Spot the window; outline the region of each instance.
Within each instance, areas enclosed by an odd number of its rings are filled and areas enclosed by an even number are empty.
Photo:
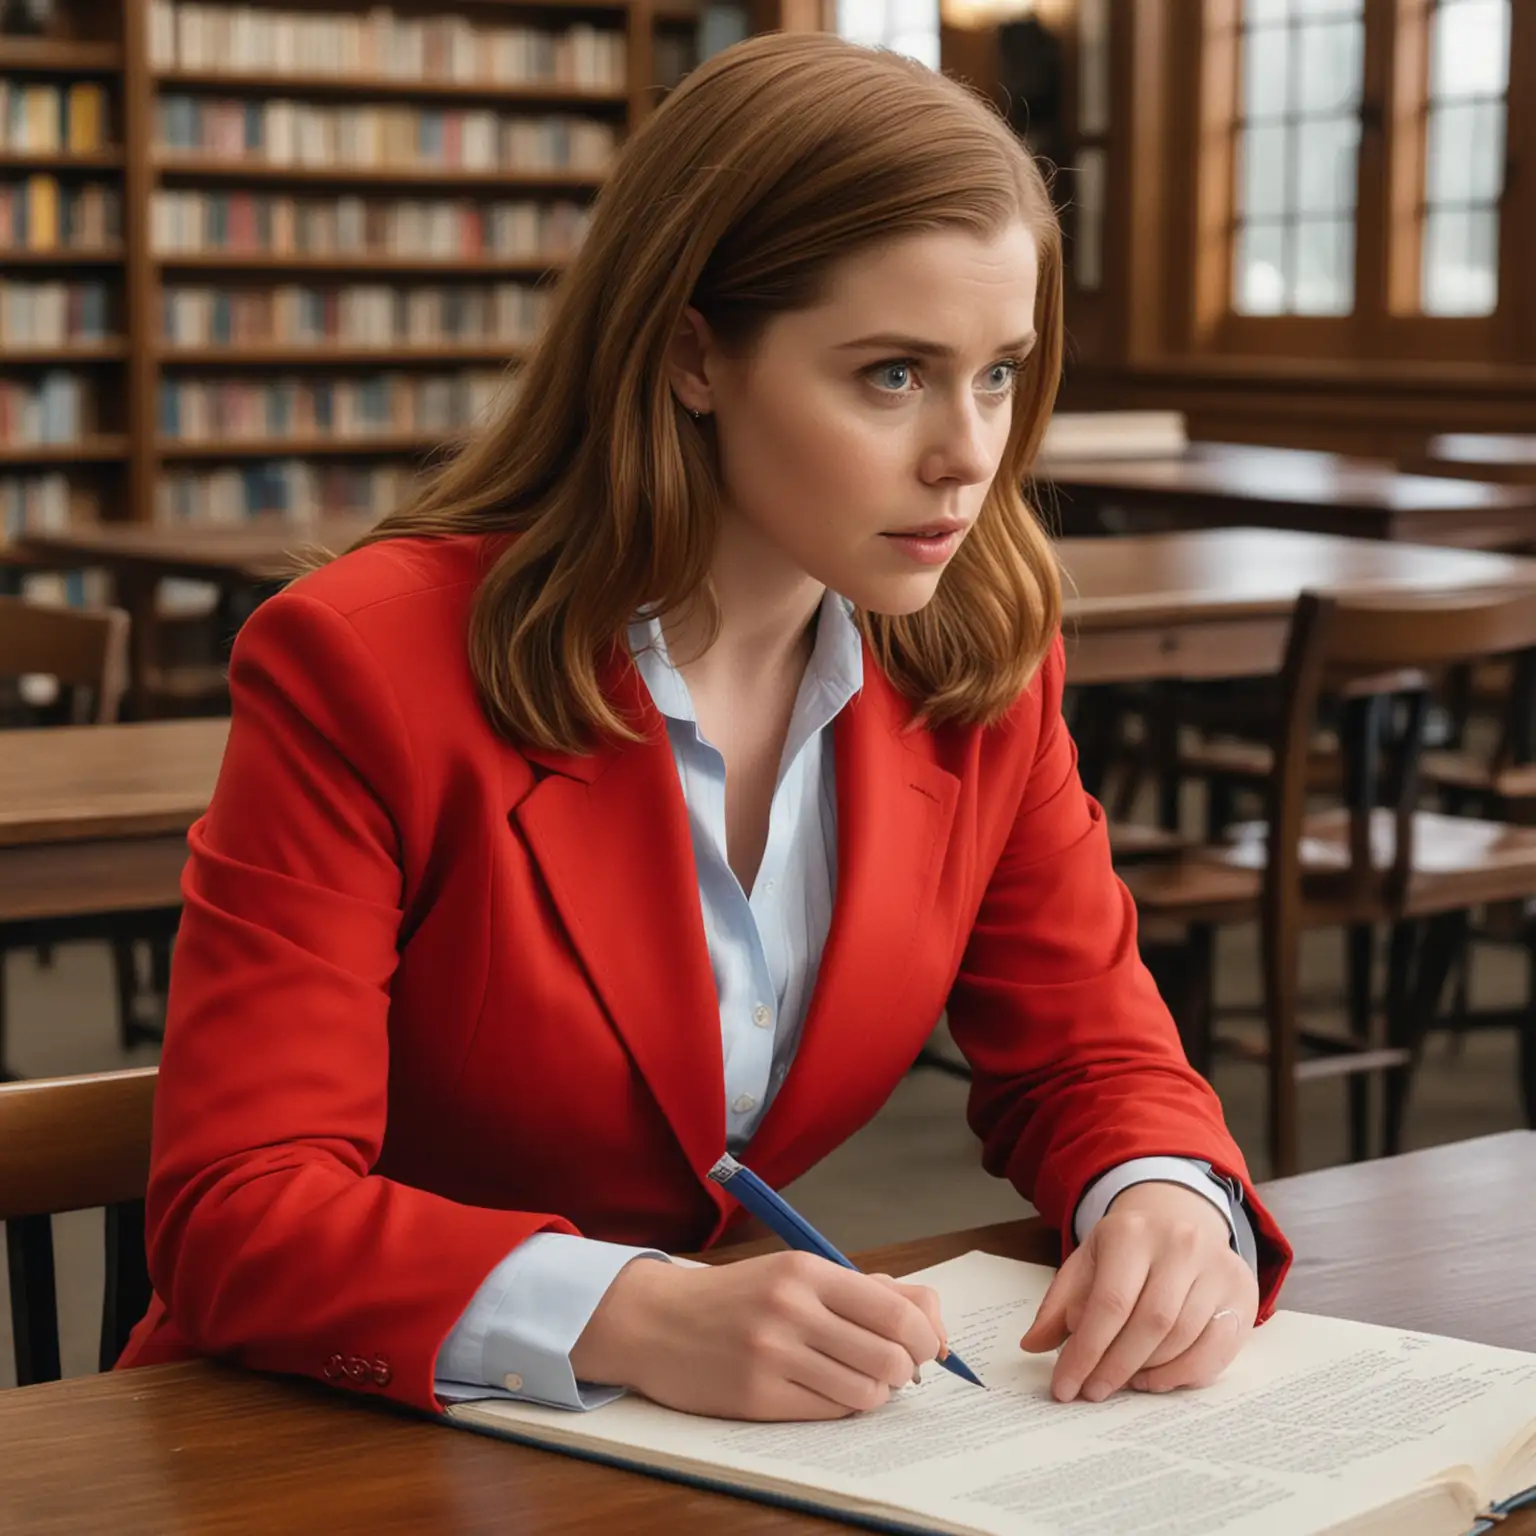
[[[1077,286],[1086,292],[1100,289],[1103,282],[1105,209],[1108,157],[1106,138],[1110,129],[1110,20],[1108,0],[1081,0],[1077,13],[1077,150],[1074,161],[1073,216],[1070,225],[1072,241],[1072,273]]]
[[[1420,304],[1425,314],[1445,317],[1493,314],[1498,300],[1499,204],[1504,191],[1506,101],[1509,77],[1511,0],[1431,0],[1423,187]]]
[[[836,31],[839,36],[864,45],[883,47],[907,55],[936,70],[940,67],[940,19],[939,0],[836,0]]]
[[[1346,315],[1354,308],[1355,223],[1364,57],[1364,0],[1243,0],[1238,54],[1241,72],[1238,107],[1232,299],[1235,312],[1248,315]]]

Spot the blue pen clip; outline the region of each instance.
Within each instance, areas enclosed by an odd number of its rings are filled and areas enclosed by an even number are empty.
[[[857,1270],[857,1266],[823,1237],[776,1192],[731,1155],[725,1154],[709,1169],[708,1178],[729,1190],[736,1200],[793,1249],[812,1253],[848,1269]],[[937,1363],[965,1381],[984,1388],[984,1384],[952,1350]]]

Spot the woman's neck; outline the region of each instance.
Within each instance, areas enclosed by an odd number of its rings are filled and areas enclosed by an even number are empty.
[[[691,688],[755,690],[793,676],[797,683],[810,658],[814,642],[814,619],[826,590],[736,515],[726,514],[710,573],[720,613],[719,631],[709,647],[704,614],[696,605],[664,621],[668,651]]]

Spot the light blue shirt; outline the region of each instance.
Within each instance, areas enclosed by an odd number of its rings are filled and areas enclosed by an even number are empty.
[[[863,684],[862,640],[846,600],[828,591],[820,607],[814,648],[795,702],[772,797],[766,844],[751,894],[743,891],[727,858],[724,759],[701,733],[686,683],[670,661],[659,619],[639,619],[629,630],[630,649],[668,734],[688,814],[709,956],[719,998],[726,1101],[725,1147],[742,1152],[783,1082],[794,1056],[831,922],[836,883],[836,786],[831,724]],[[569,1354],[615,1276],[634,1258],[666,1259],[659,1251],[548,1232],[519,1244],[492,1272],[445,1341],[437,1359],[437,1392],[446,1399],[498,1393],[569,1408],[592,1408],[618,1395],[618,1390],[576,1382]],[[1113,1168],[1087,1190],[1074,1216],[1074,1231],[1081,1242],[1118,1194],[1135,1183],[1157,1180],[1183,1183],[1212,1200],[1232,1225],[1234,1246],[1256,1265],[1255,1243],[1237,1188],[1217,1179],[1208,1165],[1181,1158],[1144,1158]]]

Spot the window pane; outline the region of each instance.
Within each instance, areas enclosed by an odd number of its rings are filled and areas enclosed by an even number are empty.
[[[1289,205],[1289,155],[1291,132],[1285,124],[1252,127],[1243,136],[1240,148],[1241,168],[1239,213],[1243,220],[1282,216]]]
[[[1288,66],[1292,30],[1287,26],[1254,29],[1244,39],[1244,74],[1243,115],[1249,119],[1282,117],[1290,105]]]
[[[1502,195],[1504,176],[1504,114],[1502,102],[1483,102],[1452,105],[1432,110],[1429,124],[1426,170],[1426,198],[1430,204],[1450,203],[1495,202]]]
[[[1285,313],[1287,298],[1285,276],[1285,230],[1280,224],[1250,224],[1240,230],[1237,245],[1237,269],[1234,275],[1235,309],[1240,313],[1252,315],[1272,315]]]
[[[1110,48],[1108,0],[1080,0],[1078,15],[1079,79],[1078,128],[1082,135],[1103,134],[1110,127],[1109,88]]]
[[[1352,111],[1357,107],[1361,94],[1363,67],[1363,26],[1359,21],[1334,22],[1306,24],[1298,32],[1299,54],[1297,63],[1300,111],[1310,113]]]
[[[837,0],[837,35],[864,45],[886,47],[905,54],[937,70],[939,62],[939,0]]]
[[[1297,136],[1298,188],[1297,211],[1303,215],[1352,216],[1356,200],[1356,170],[1360,128],[1358,119],[1351,117],[1300,123]]]
[[[1347,313],[1353,305],[1353,258],[1364,54],[1363,0],[1243,0],[1243,117],[1236,146],[1236,227],[1234,231],[1234,305],[1245,314]]]
[[[1105,203],[1106,152],[1101,148],[1085,147],[1079,151],[1076,167],[1074,276],[1080,288],[1092,290],[1100,288],[1102,282],[1103,222]]]
[[[1296,227],[1297,273],[1292,307],[1295,314],[1340,315],[1349,313],[1353,305],[1353,264],[1354,256],[1353,223],[1343,220],[1304,221]]]
[[[1431,211],[1426,218],[1423,257],[1423,307],[1427,314],[1445,316],[1490,314],[1496,309],[1498,220],[1494,211],[1451,208]]]
[[[886,7],[883,0],[837,0],[837,31],[839,35],[850,40],[868,45],[878,45],[884,36]]]
[[[1476,95],[1501,95],[1507,90],[1510,6],[1507,0],[1441,0],[1436,7],[1432,37],[1432,94],[1437,97]]]

